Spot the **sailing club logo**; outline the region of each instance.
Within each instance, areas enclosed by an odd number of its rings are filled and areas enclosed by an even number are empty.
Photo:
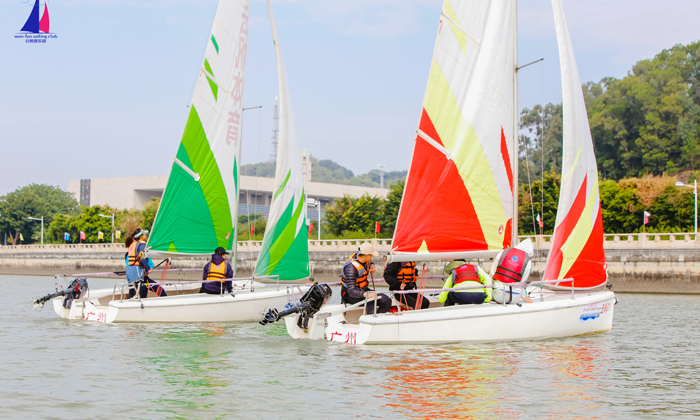
[[[512,256],[511,260],[513,261],[511,262],[517,263],[519,261],[519,257],[517,256]]]
[[[48,5],[46,0],[44,0],[43,11],[39,0],[35,0],[28,18],[20,30],[15,36],[15,39],[24,39],[26,43],[47,43],[47,39],[54,39],[58,38],[56,34],[50,32],[50,22]]]

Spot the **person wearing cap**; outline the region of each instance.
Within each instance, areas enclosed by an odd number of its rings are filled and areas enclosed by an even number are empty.
[[[365,242],[360,245],[357,252],[348,259],[343,266],[341,280],[341,302],[350,304],[354,304],[362,301],[365,299],[370,299],[366,305],[366,314],[373,314],[375,310],[374,301],[375,295],[378,305],[375,313],[385,313],[389,311],[391,307],[391,300],[387,295],[374,293],[369,287],[368,276],[376,271],[376,270],[371,258],[380,255],[374,248],[372,244]]]
[[[389,286],[389,290],[395,291],[412,290],[417,289],[416,281],[417,277],[416,263],[412,260],[407,262],[394,262],[387,264],[384,270],[384,278]],[[395,295],[397,300],[412,309],[416,309],[416,305],[420,294],[416,292],[408,294],[399,294]],[[421,300],[421,305],[419,309],[427,309],[431,303],[424,295]]]
[[[125,243],[128,249],[127,253],[125,257],[127,267],[126,272],[127,281],[134,284],[135,288],[130,288],[129,293],[130,298],[135,296],[136,292],[136,288],[138,288],[140,298],[146,298],[149,290],[153,291],[157,296],[167,296],[167,293],[156,283],[152,282],[148,276],[149,271],[153,268],[153,264],[150,258],[145,257],[147,237],[149,231],[138,228],[126,238]]]
[[[211,261],[206,264],[203,270],[203,274],[202,279],[206,281],[202,286],[199,292],[209,294],[222,294],[224,290],[230,294],[232,291],[232,281],[223,280],[233,278],[234,274],[230,263],[225,260],[225,255],[230,254],[222,247],[218,247],[212,255]]]
[[[443,289],[459,288],[473,287],[469,289],[453,291],[444,291],[439,294],[439,301],[447,306],[451,306],[457,304],[479,304],[491,301],[492,297],[492,279],[479,265],[468,264],[463,260],[456,260],[445,266],[445,273],[449,275],[444,284]]]

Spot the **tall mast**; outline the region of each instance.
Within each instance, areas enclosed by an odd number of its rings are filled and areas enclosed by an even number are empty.
[[[518,134],[519,130],[518,87],[518,17],[517,0],[514,0],[514,34],[513,38],[514,48],[514,66],[513,89],[513,95],[514,101],[513,106],[514,120],[512,140],[513,144],[513,167],[512,171],[513,175],[513,207],[512,230],[511,244],[514,246],[518,243],[518,185],[519,153]]]

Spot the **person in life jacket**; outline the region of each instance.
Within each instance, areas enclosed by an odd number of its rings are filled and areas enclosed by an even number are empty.
[[[372,274],[377,270],[372,262],[372,256],[378,256],[379,254],[370,243],[366,242],[361,244],[357,251],[344,263],[341,278],[341,303],[355,304],[367,298],[366,311],[367,314],[374,314],[374,299],[377,295],[377,313],[385,313],[389,311],[391,307],[391,299],[384,294],[375,294],[369,286],[368,276]]]
[[[418,276],[415,262],[411,261],[407,262],[393,262],[386,265],[384,272],[384,278],[389,286],[389,290],[395,291],[402,290],[413,290],[417,289],[416,282]],[[412,309],[416,309],[416,304],[420,294],[418,292],[409,294],[399,294],[395,295],[396,299]],[[421,300],[421,305],[419,309],[427,309],[430,303],[427,297],[423,296]]]
[[[520,282],[527,282],[532,269],[532,265],[531,258],[533,254],[533,245],[530,239],[526,239],[514,247],[502,250],[495,258],[491,268],[490,274],[494,281],[493,300],[499,303],[517,303],[524,299],[527,303],[532,301],[526,295],[526,290],[522,288],[509,286],[509,284]]]
[[[145,257],[146,246],[148,230],[137,229],[125,239],[125,244],[128,250],[125,256],[126,270],[126,275],[128,283],[134,283],[135,288],[130,288],[129,293],[130,298],[136,295],[135,289],[138,288],[140,298],[146,298],[149,290],[153,291],[157,296],[168,296],[161,286],[151,280],[148,276],[148,272],[153,268],[153,264],[150,258]]]
[[[203,283],[199,293],[216,294],[222,294],[224,290],[229,293],[232,293],[232,283],[230,280],[226,281],[225,279],[231,279],[234,275],[233,270],[229,262],[225,261],[225,255],[230,254],[222,247],[218,247],[212,255],[211,260],[204,266],[202,280],[208,281]]]
[[[447,306],[451,306],[457,304],[479,304],[491,301],[492,297],[491,291],[492,279],[479,265],[468,264],[463,260],[456,260],[445,266],[445,273],[449,275],[444,284],[443,289],[457,288],[462,287],[476,287],[473,289],[469,289],[454,291],[444,291],[439,294],[439,301]],[[483,286],[480,288],[475,288],[479,286]]]

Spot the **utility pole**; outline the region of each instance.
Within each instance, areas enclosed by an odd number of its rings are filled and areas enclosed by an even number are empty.
[[[112,245],[114,242],[114,237],[115,231],[114,227],[115,219],[114,220],[115,215],[113,212],[112,214],[108,216],[108,215],[99,214],[99,217],[107,218],[111,218],[112,220],[112,230],[111,228],[112,234]]]
[[[275,96],[275,105],[273,115],[273,127],[271,137],[270,135],[271,140],[270,163],[275,163],[277,158],[279,139],[279,110],[277,100],[279,99]]]
[[[380,175],[380,188],[383,189],[384,187],[384,171],[385,165],[383,164],[379,164],[378,167],[379,167]]]
[[[40,218],[28,217],[29,220],[33,220],[40,221],[41,223],[41,245],[45,244],[44,243],[44,218],[43,216]]]

